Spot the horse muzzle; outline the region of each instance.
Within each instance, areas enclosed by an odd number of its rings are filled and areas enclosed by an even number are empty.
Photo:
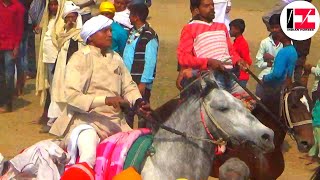
[[[260,142],[260,146],[259,146],[262,152],[265,153],[272,152],[275,148],[275,146],[273,142],[273,137],[274,137],[273,133],[263,133],[259,138]]]

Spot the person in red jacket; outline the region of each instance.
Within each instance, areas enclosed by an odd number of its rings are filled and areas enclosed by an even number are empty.
[[[243,35],[243,33],[245,29],[245,23],[243,19],[236,19],[232,21],[231,21],[229,25],[230,29],[230,36],[235,38],[233,46],[234,49],[245,62],[249,65],[251,65],[252,64],[252,60],[250,56],[250,53],[248,44],[246,40]],[[247,83],[249,79],[249,75],[246,71],[240,70],[239,78],[240,84],[241,86],[246,87]]]
[[[0,98],[2,101],[0,103],[0,112],[8,111],[12,111],[12,103],[14,91],[14,78],[15,70],[16,60],[19,54],[19,48],[23,33],[24,29],[24,14],[25,10],[22,4],[19,3],[18,0],[0,0],[0,58],[0,75],[5,79],[0,86],[3,89],[0,89]],[[7,107],[1,107],[1,106],[5,105]]]

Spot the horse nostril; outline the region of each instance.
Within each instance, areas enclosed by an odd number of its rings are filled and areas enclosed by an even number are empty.
[[[268,141],[270,140],[270,135],[268,134],[263,134],[261,137],[263,140]]]
[[[308,145],[309,145],[307,141],[301,141],[300,144],[306,147],[308,147]]]

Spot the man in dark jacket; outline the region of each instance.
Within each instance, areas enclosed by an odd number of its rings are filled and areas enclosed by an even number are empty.
[[[130,72],[133,79],[138,86],[140,92],[143,98],[146,102],[150,102],[151,91],[156,72],[156,67],[158,51],[159,42],[158,37],[156,33],[149,25],[146,20],[149,12],[148,7],[144,4],[134,4],[129,6],[130,14],[129,18],[130,18],[131,23],[134,27],[131,29],[123,55],[123,59],[126,66]],[[143,127],[146,125],[142,124],[138,127]]]

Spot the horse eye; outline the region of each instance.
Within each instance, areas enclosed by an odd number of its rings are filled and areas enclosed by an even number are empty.
[[[229,108],[227,107],[219,107],[218,110],[222,112],[225,112],[229,110]]]

